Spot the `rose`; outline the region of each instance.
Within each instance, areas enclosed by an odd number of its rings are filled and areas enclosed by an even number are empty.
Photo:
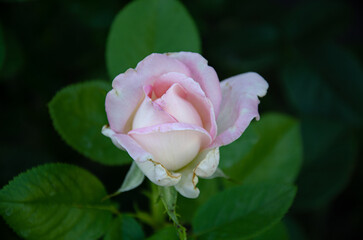
[[[244,73],[220,82],[214,69],[207,65],[207,61],[200,54],[188,52],[179,52],[164,54],[151,54],[139,63],[135,69],[129,69],[124,73],[117,76],[112,83],[113,89],[106,95],[106,109],[109,125],[103,128],[102,133],[111,138],[113,143],[121,149],[126,150],[143,173],[154,183],[161,186],[175,186],[176,190],[185,197],[194,198],[199,195],[199,190],[196,186],[198,180],[198,176],[203,178],[212,177],[216,171],[219,163],[219,147],[230,143],[239,138],[253,118],[259,119],[258,108],[258,96],[263,97],[266,93],[269,84],[257,73]]]

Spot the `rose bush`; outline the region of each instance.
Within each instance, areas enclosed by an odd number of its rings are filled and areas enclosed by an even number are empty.
[[[151,54],[139,63],[135,69],[129,69],[124,73],[117,76],[112,83],[113,89],[107,94],[105,106],[109,124],[103,127],[102,133],[111,138],[113,143],[119,148],[127,151],[140,169],[153,183],[162,186],[175,186],[176,190],[185,197],[194,198],[199,195],[199,190],[196,186],[198,181],[198,176],[203,178],[212,177],[217,169],[219,162],[219,147],[230,143],[239,138],[253,118],[259,119],[258,108],[259,98],[266,94],[268,84],[261,76],[255,73],[247,73],[238,75],[225,80],[220,83],[215,71],[200,54],[188,52],[180,52],[164,54]]]

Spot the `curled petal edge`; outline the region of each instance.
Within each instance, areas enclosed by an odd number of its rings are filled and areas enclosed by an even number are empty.
[[[147,159],[147,161],[141,162],[136,162],[136,163],[142,172],[154,183],[160,186],[173,186],[177,184],[181,179],[181,174],[179,173],[174,173],[169,171],[161,164],[154,161],[150,159]]]
[[[213,105],[215,113],[215,116],[218,116],[222,96],[221,91],[219,85],[219,79],[216,72],[213,68],[208,65],[208,61],[204,57],[197,53],[189,52],[176,52],[174,53],[168,53],[167,55],[178,60],[184,64],[189,68],[191,72],[190,76],[197,82],[198,82],[208,98],[210,99]]]
[[[193,162],[178,172],[182,173],[181,174],[181,179],[178,184],[175,185],[176,190],[185,197],[190,198],[198,198],[200,191],[197,187],[198,180],[198,176],[202,178],[209,178],[213,176],[217,169],[219,162],[219,148],[214,148],[210,149],[201,152]]]
[[[223,96],[221,106],[220,113],[217,119],[218,134],[214,142],[208,147],[211,148],[223,146],[229,144],[239,138],[253,119],[259,120],[259,116],[258,109],[259,101],[258,97],[262,97],[266,94],[268,87],[268,83],[258,74],[253,72],[249,72],[229,78],[221,82],[222,96]]]

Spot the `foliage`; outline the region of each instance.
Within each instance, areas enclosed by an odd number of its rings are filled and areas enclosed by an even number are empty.
[[[111,27],[107,42],[106,56],[108,71],[111,78],[125,71],[130,67],[134,68],[138,62],[150,54],[155,53],[176,52],[183,51],[200,52],[200,42],[198,33],[195,24],[183,6],[177,0],[137,0],[125,7],[116,17]]]
[[[247,239],[257,235],[270,227],[281,219],[292,203],[296,191],[294,187],[287,185],[264,184],[258,185],[250,184],[240,186],[229,189],[216,195],[199,208],[193,220],[193,226],[195,230],[195,234],[203,239]]]
[[[123,164],[131,162],[131,158],[124,152],[120,151],[113,146],[112,142],[100,134],[102,127],[107,121],[104,106],[104,100],[109,87],[107,83],[100,81],[91,81],[69,86],[58,92],[49,104],[50,113],[55,128],[66,142],[78,151],[91,159],[101,163],[110,165]]]
[[[0,70],[2,125],[0,172],[0,213],[4,221],[0,225],[1,239],[120,239],[252,239],[256,240],[287,239],[359,239],[363,196],[360,190],[363,173],[361,161],[363,115],[362,106],[363,95],[362,40],[359,13],[362,7],[355,1],[267,1],[184,0],[86,1],[80,0],[50,1],[0,0]],[[111,88],[111,81],[83,81],[90,79],[111,80],[118,74],[136,66],[139,61],[152,52],[201,51],[203,43],[203,55],[216,70],[221,80],[233,75],[249,71],[257,71],[269,82],[270,87],[260,106],[261,120],[253,122],[237,141],[220,149],[220,166],[228,179],[199,179],[200,196],[196,199],[184,199],[171,188],[147,189],[148,185],[142,184],[143,174],[134,166],[126,173],[132,160],[127,153],[114,147],[110,140],[100,133],[107,120],[104,105],[105,95]],[[123,180],[118,196],[108,195],[118,188]],[[127,191],[140,185],[137,190]]]
[[[108,201],[101,201],[106,194],[105,188],[97,178],[85,170],[75,166],[63,164],[47,164],[30,170],[19,175],[0,191],[0,210],[1,214],[9,225],[21,236],[26,239],[98,239],[107,230],[108,226],[111,222],[111,217],[115,207]]]

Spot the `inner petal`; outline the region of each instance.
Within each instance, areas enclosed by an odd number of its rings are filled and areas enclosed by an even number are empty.
[[[159,105],[167,112],[179,122],[182,123],[186,123],[196,125],[202,127],[203,123],[200,116],[198,112],[195,108],[190,102],[186,100],[187,94],[184,88],[180,84],[176,83],[169,88],[163,96],[154,102]]]
[[[216,118],[214,114],[213,106],[210,100],[206,96],[199,84],[192,79],[183,74],[174,72],[169,72],[161,76],[154,82],[153,87],[156,97],[160,97],[165,94],[168,89],[174,84],[180,84],[187,93],[185,98],[188,102],[192,104],[197,111],[201,119],[203,126],[210,134],[214,138],[216,137],[217,127],[216,122]]]
[[[151,86],[145,86],[144,89],[145,96],[143,101],[136,112],[133,121],[132,125],[132,129],[137,129],[165,123],[170,123],[177,122],[172,116],[163,110],[163,108],[157,104],[158,103],[152,101],[152,99],[150,99],[150,95],[152,95],[152,90]]]

